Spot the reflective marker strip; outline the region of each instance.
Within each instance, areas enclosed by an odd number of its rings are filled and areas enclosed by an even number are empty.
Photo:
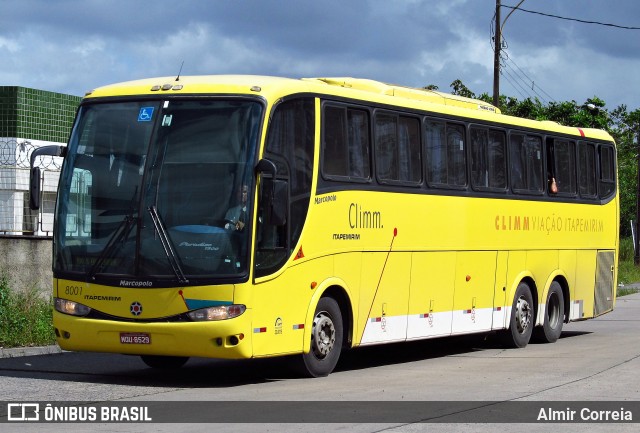
[[[381,322],[382,320],[381,316],[376,318],[371,318],[370,321],[372,323]]]
[[[502,307],[496,307],[495,306],[494,311],[501,311]]]
[[[296,330],[300,329],[304,329],[304,324],[296,324],[298,325],[293,325],[293,329]]]
[[[431,313],[427,313],[425,314],[420,314],[419,317],[422,318],[429,318],[430,314]]]
[[[267,328],[265,327],[261,327],[263,328],[254,328],[253,332],[256,333],[263,333],[267,331]]]

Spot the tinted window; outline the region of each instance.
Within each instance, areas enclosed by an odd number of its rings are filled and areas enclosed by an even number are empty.
[[[575,152],[575,143],[571,141],[556,139],[552,143],[553,157],[553,179],[555,179],[558,194],[569,195],[576,195],[576,175]]]
[[[615,159],[614,148],[611,146],[606,146],[602,145],[599,149],[600,165],[600,197],[605,198],[611,195],[615,190],[615,178],[616,174],[615,169]]]
[[[580,143],[578,147],[578,180],[579,192],[582,197],[594,197],[597,195],[596,176],[596,172],[595,145],[588,143]]]
[[[265,156],[276,163],[278,178],[288,180],[290,199],[290,211],[285,226],[274,226],[264,223],[259,223],[257,236],[256,275],[260,276],[274,271],[284,264],[299,239],[308,210],[313,168],[314,122],[314,101],[310,97],[283,102],[276,107],[268,129]],[[267,220],[261,216],[258,222]]]
[[[376,172],[380,181],[396,181],[408,183],[419,183],[421,178],[420,130],[418,118],[414,118],[385,113],[376,115],[375,143],[376,159]]]
[[[427,120],[425,124],[426,144],[427,176],[427,180],[430,185],[438,186],[461,187],[466,185],[466,167],[464,131],[464,126],[433,120]]]
[[[369,116],[367,111],[341,107],[327,106],[324,111],[323,174],[328,177],[347,177],[353,179],[368,179],[370,175],[370,164],[369,149],[370,145],[369,130]]]
[[[540,137],[532,136],[521,134],[511,134],[509,142],[510,172],[512,189],[517,192],[534,193],[540,193],[544,190],[543,177],[542,148],[542,141]]]
[[[498,190],[502,190],[506,189],[506,181],[505,134],[501,131],[485,129],[486,128],[471,127],[471,167],[472,185],[477,188],[482,188]]]

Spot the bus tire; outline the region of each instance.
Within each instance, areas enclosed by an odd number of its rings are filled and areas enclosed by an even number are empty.
[[[189,357],[168,356],[150,355],[142,355],[141,358],[144,363],[148,366],[152,368],[163,369],[177,369],[181,367],[188,361]]]
[[[559,283],[555,281],[550,286],[545,305],[545,309],[543,325],[534,329],[534,339],[539,342],[552,343],[556,342],[561,335],[564,321],[564,299],[562,289]]]
[[[304,366],[303,374],[312,377],[324,377],[331,373],[334,369],[340,356],[343,343],[343,327],[342,314],[338,304],[333,298],[327,297],[322,297],[318,303],[315,311],[311,333],[311,347],[309,353],[303,354],[302,359]]]
[[[511,348],[522,348],[526,346],[530,340],[535,322],[534,319],[534,306],[530,286],[525,282],[521,282],[518,286],[515,295],[511,311],[510,326],[501,332],[502,341],[505,346]]]

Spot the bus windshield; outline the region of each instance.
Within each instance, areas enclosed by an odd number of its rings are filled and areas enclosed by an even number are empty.
[[[86,104],[81,107],[69,142],[68,153],[60,180],[54,248],[54,273],[80,275],[90,280],[109,277],[154,280],[164,280],[169,284],[201,283],[207,279],[245,275],[248,266],[252,203],[253,170],[263,108],[256,100],[199,98],[164,101],[126,101]]]

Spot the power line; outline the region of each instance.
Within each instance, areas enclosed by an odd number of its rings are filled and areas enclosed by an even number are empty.
[[[540,99],[546,103],[548,102],[546,98],[536,91],[536,89],[540,90],[549,100],[555,102],[555,99],[550,95],[541,87],[538,85],[536,85],[534,80],[528,76],[526,72],[521,68],[518,65],[511,57],[508,53],[505,53],[504,58],[513,64],[527,80],[523,79],[514,69],[514,73],[519,77],[521,81],[526,82],[528,87],[530,86],[532,90]],[[509,66],[505,64],[505,67]]]
[[[507,71],[501,70],[500,73],[509,83],[512,87],[520,96],[523,100],[527,99],[528,95],[526,95],[517,87],[518,83],[513,81],[512,77],[511,79],[507,74],[504,73]]]
[[[633,30],[640,30],[640,27],[623,26],[615,24],[584,20],[574,18],[564,17],[556,15],[524,9],[518,6],[517,10],[524,12],[530,13],[553,18],[577,22],[588,24],[592,24],[604,26],[612,27],[620,29]],[[503,7],[515,10],[517,8],[512,6],[502,5]]]
[[[528,89],[530,88],[540,100],[546,104],[550,100],[555,102],[555,99],[551,96],[538,85],[537,88],[548,97],[546,98],[536,91],[535,81],[512,59],[507,50],[509,44],[502,34],[500,62],[500,74],[506,79],[522,98],[534,98]],[[494,16],[490,23],[490,44],[495,51],[495,31],[494,24],[496,16]],[[507,64],[506,61],[512,62],[516,69]],[[513,72],[512,76],[505,68],[510,68]],[[527,78],[522,78],[522,75]],[[521,86],[520,82],[524,83]],[[521,71],[519,74],[517,70]]]

